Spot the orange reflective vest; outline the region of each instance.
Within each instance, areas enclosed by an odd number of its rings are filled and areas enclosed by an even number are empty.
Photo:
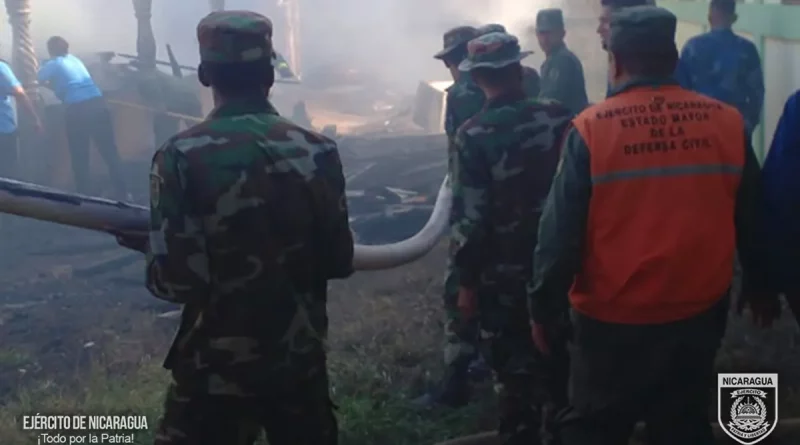
[[[574,126],[589,147],[592,189],[582,267],[569,294],[574,310],[600,321],[629,324],[658,324],[690,318],[713,306],[726,292],[732,280],[735,248],[734,209],[745,158],[744,124],[741,115],[733,108],[713,99],[673,86],[637,88],[624,92],[586,110],[574,119]]]

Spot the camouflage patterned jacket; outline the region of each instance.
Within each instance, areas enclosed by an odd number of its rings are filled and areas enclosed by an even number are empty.
[[[483,108],[485,101],[485,95],[471,79],[468,73],[462,73],[461,78],[448,89],[446,99],[447,106],[446,111],[445,131],[450,142],[449,159],[450,170],[452,173],[453,143],[457,130],[469,119]],[[535,97],[539,95],[540,87],[540,76],[534,68],[523,66],[523,86],[528,97]]]
[[[151,223],[150,246],[147,258],[147,287],[156,297],[184,305],[181,326],[164,365],[175,372],[194,372],[206,368],[208,393],[244,396],[260,394],[324,371],[324,340],[327,331],[326,300],[327,279],[348,277],[352,272],[353,240],[349,229],[342,168],[335,142],[301,128],[280,117],[266,99],[256,98],[218,106],[206,121],[171,138],[155,153],[151,173]]]
[[[452,240],[454,264],[463,287],[476,289],[479,296],[490,295],[503,306],[515,306],[526,324],[527,312],[525,308],[525,288],[532,266],[532,253],[537,243],[538,220],[559,160],[559,144],[573,115],[566,108],[551,101],[528,98],[522,92],[504,95],[489,101],[483,111],[471,119],[459,130],[456,140],[456,170],[452,185],[454,194]],[[495,326],[504,321],[485,319],[488,311],[482,310],[482,321]]]
[[[754,44],[745,38],[737,35],[730,29],[718,29],[693,37],[684,45],[676,73],[676,77],[682,87],[717,99],[737,108],[743,114],[748,132],[752,132],[760,122],[765,92],[764,82],[760,56]]]
[[[457,130],[469,119],[481,110],[484,104],[485,98],[483,93],[472,80],[468,73],[461,73],[461,78],[447,89],[446,99],[445,122],[445,132],[448,138],[448,160],[449,172],[453,173],[454,141]]]

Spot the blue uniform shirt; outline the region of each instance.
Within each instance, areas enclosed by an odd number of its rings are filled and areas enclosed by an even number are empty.
[[[682,87],[717,99],[737,108],[742,113],[749,134],[759,124],[764,100],[764,83],[760,57],[754,44],[745,38],[738,36],[730,29],[717,29],[694,37],[687,42],[683,48],[676,74],[676,78]]]
[[[800,173],[800,97],[800,91],[796,91],[787,101],[777,127],[762,170],[764,234],[766,238],[771,259],[769,269],[773,283],[784,291],[800,291],[800,275],[797,270],[800,265]]]
[[[16,118],[16,114],[11,96],[14,90],[22,85],[13,72],[10,66],[5,61],[0,61],[0,134],[7,134],[12,133],[17,130]]]
[[[58,98],[65,104],[74,104],[102,96],[101,92],[94,82],[82,61],[69,53],[68,55],[54,58],[49,60],[43,64],[38,73],[38,81],[43,84],[48,83]]]

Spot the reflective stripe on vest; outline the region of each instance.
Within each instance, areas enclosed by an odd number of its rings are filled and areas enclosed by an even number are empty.
[[[672,86],[639,88],[624,92],[586,110],[573,121],[589,149],[593,190],[590,204],[585,251],[581,269],[570,292],[571,303],[576,310],[600,321],[635,324],[664,323],[689,318],[709,308],[724,295],[732,279],[735,244],[734,210],[745,154],[743,118],[735,109],[715,100]]]

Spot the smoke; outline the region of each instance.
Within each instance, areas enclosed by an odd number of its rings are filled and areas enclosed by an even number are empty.
[[[300,0],[300,51],[304,70],[333,65],[357,69],[395,85],[412,89],[420,79],[442,79],[448,77],[443,68],[432,56],[442,46],[442,33],[451,27],[467,24],[501,23],[518,36],[533,22],[537,10],[548,7],[564,7],[565,1],[553,0]],[[60,35],[69,40],[75,53],[84,53],[99,51],[135,52],[136,26],[132,0],[30,0],[32,7],[32,30],[38,56],[46,57],[45,42],[51,35]],[[181,64],[197,64],[195,29],[197,23],[210,9],[208,0],[153,0],[153,24],[160,58],[166,59],[165,43],[171,44]],[[280,49],[285,28],[283,10],[276,6],[277,0],[228,0],[226,7],[230,9],[250,9],[269,15],[275,24],[276,43]],[[7,55],[10,42],[10,31],[7,25],[0,35],[3,55]],[[538,66],[540,60],[538,56],[527,63]]]
[[[567,2],[556,0],[361,0],[311,0],[305,2],[301,15],[303,22],[303,63],[306,68],[338,62],[345,63],[373,72],[386,81],[406,87],[414,87],[421,80],[445,79],[449,77],[439,61],[432,58],[433,54],[442,48],[442,36],[445,31],[456,26],[495,23],[503,24],[508,30],[521,38],[527,28],[533,23],[538,10],[550,7],[562,7]],[[538,67],[541,61],[540,56],[526,62]],[[307,5],[313,2],[313,8]]]

